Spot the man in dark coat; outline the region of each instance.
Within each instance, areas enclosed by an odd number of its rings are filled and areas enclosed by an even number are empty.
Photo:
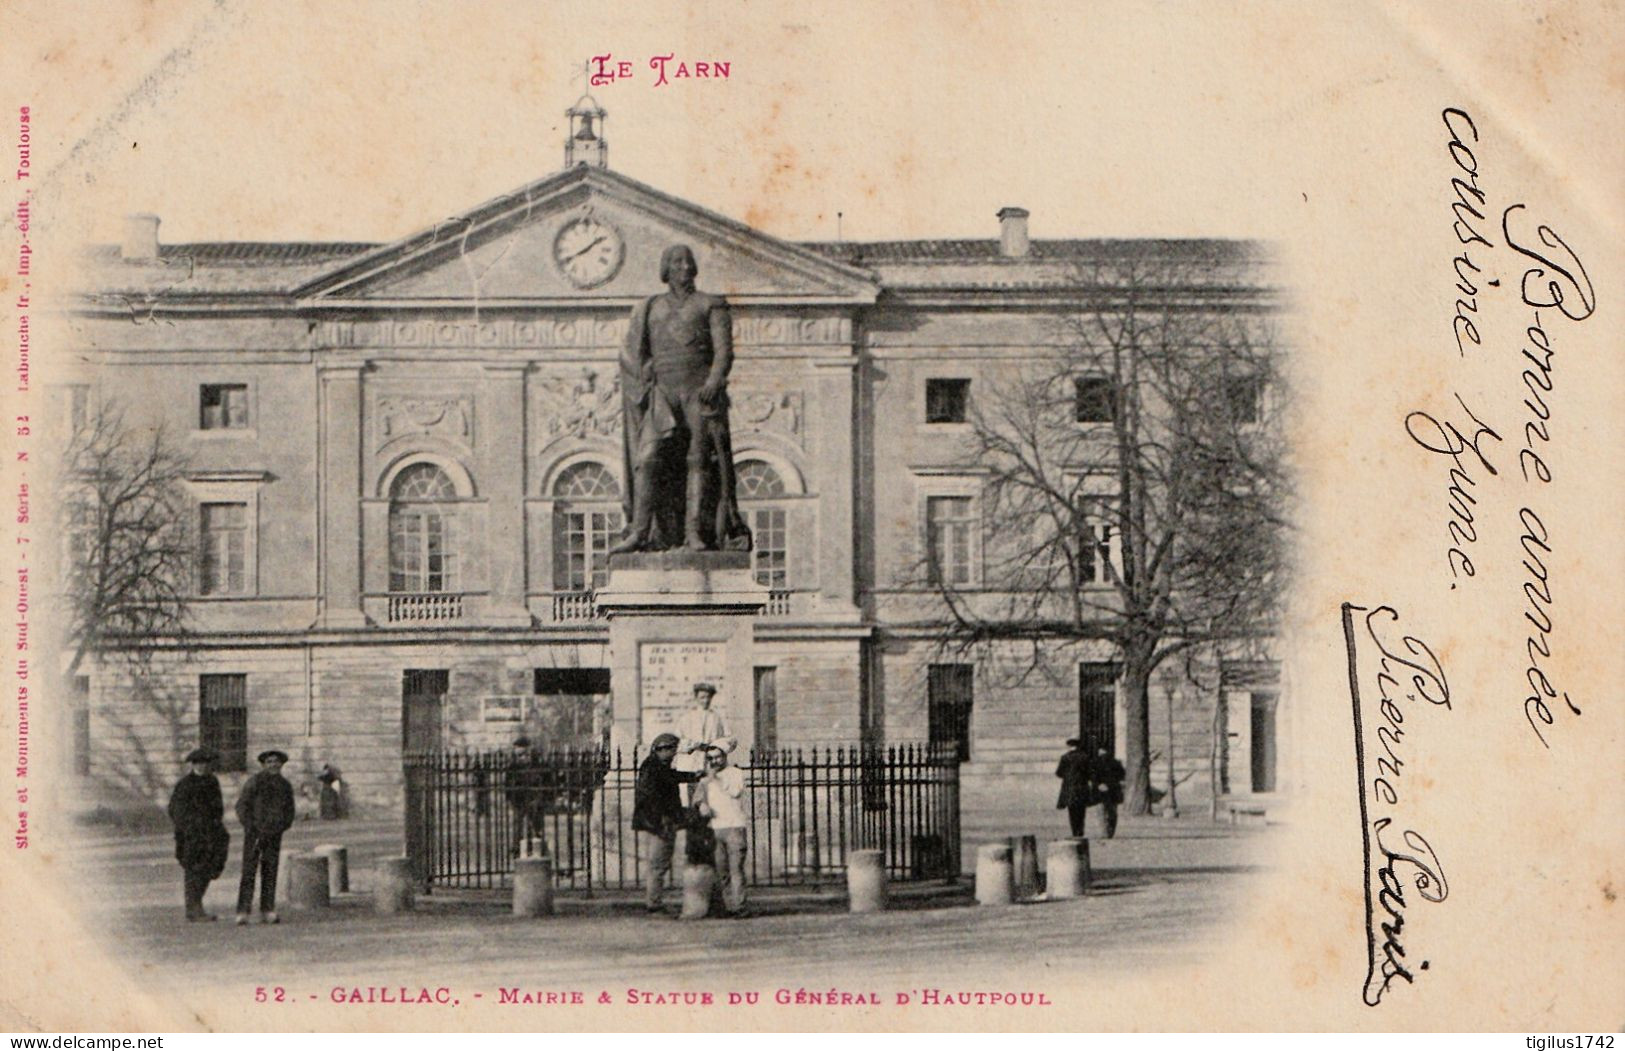
[[[283,751],[271,749],[256,756],[262,769],[246,781],[234,809],[244,831],[243,861],[236,915],[237,925],[247,924],[253,904],[256,874],[260,881],[261,922],[273,924],[280,922],[274,906],[282,834],[292,825],[295,818],[294,792],[290,783],[280,773],[288,757]]]
[[[200,747],[185,756],[192,769],[174,787],[167,810],[174,828],[176,858],[183,869],[185,916],[188,921],[214,921],[216,917],[204,910],[203,899],[209,883],[223,872],[229,849],[229,835],[223,823],[223,798],[218,779],[211,773],[211,766],[219,757],[212,749]]]
[[[1062,781],[1056,809],[1067,809],[1072,837],[1084,837],[1086,809],[1093,801],[1092,785],[1089,778],[1090,757],[1081,739],[1073,738],[1066,742],[1070,750],[1061,757],[1055,774]]]
[[[1092,785],[1095,799],[1103,805],[1107,838],[1113,838],[1117,827],[1118,807],[1124,798],[1123,785],[1126,775],[1124,765],[1113,756],[1105,746],[1096,747],[1095,755],[1089,762],[1089,780]]]
[[[676,835],[686,819],[680,796],[679,785],[700,781],[701,773],[674,770],[671,765],[678,749],[678,737],[663,732],[654,739],[649,756],[640,765],[634,793],[634,810],[631,825],[639,834],[649,861],[646,876],[646,910],[652,913],[660,911],[665,880],[670,870]]]
[[[504,775],[505,794],[513,815],[511,852],[513,856],[547,856],[548,850],[544,833],[548,794],[544,782],[545,772],[527,737],[521,736],[513,742],[509,765]]]

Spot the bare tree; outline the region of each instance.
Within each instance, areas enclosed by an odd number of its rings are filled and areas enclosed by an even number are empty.
[[[64,674],[70,681],[89,656],[117,653],[140,663],[154,640],[183,638],[187,633],[187,603],[196,551],[192,522],[193,506],[185,487],[188,464],[160,428],[146,429],[129,424],[121,407],[105,402],[87,413],[61,449],[56,475],[59,537],[63,546],[61,632],[70,660]]]
[[[1059,324],[1057,347],[1033,362],[986,377],[971,409],[971,455],[986,473],[982,492],[983,574],[976,588],[953,582],[930,550],[920,568],[948,608],[943,641],[959,646],[1010,640],[1031,642],[1034,655],[1058,640],[1105,640],[1120,660],[1119,697],[1126,713],[1127,812],[1146,813],[1150,797],[1150,682],[1164,660],[1197,647],[1266,636],[1273,628],[1282,581],[1282,533],[1290,513],[1278,416],[1283,400],[1280,349],[1268,296],[1238,279],[1250,258],[1235,245],[1216,245],[1207,257],[1169,259],[1152,249],[1075,267],[1078,304]]]

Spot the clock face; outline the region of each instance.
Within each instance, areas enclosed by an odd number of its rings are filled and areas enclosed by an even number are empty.
[[[574,285],[581,288],[595,287],[609,281],[618,271],[624,255],[624,243],[618,231],[606,222],[588,216],[572,220],[561,227],[554,241],[553,258],[561,273]]]

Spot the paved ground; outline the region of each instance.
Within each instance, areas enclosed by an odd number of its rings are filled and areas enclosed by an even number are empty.
[[[132,962],[175,980],[245,986],[279,983],[300,999],[330,997],[335,986],[442,985],[455,975],[454,996],[493,998],[500,986],[536,989],[714,988],[743,974],[770,983],[791,974],[796,984],[849,987],[857,979],[899,990],[974,980],[977,988],[996,987],[1001,975],[1022,975],[1029,989],[1036,969],[1132,968],[1198,957],[1256,875],[1266,836],[1191,822],[1125,822],[1115,841],[1091,840],[1095,881],[1087,899],[987,908],[973,905],[969,885],[899,888],[893,912],[864,916],[848,915],[838,891],[764,891],[753,895],[753,917],[696,924],[647,918],[632,894],[586,901],[561,896],[558,916],[542,920],[515,920],[500,894],[432,895],[410,915],[377,916],[367,896],[374,861],[401,853],[399,829],[387,823],[302,823],[287,835],[283,845],[303,850],[324,841],[348,844],[355,891],[320,913],[283,912],[282,925],[237,927],[229,923],[236,889],[238,836],[226,876],[211,886],[206,905],[223,917],[218,924],[187,924],[181,917],[179,872],[167,834],[89,834],[75,864],[81,877],[123,893],[98,897],[99,920],[116,932]]]

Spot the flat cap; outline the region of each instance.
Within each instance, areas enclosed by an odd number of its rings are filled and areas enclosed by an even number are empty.
[[[204,763],[218,761],[219,755],[214,749],[206,747],[197,747],[187,754],[184,761],[188,763]]]

